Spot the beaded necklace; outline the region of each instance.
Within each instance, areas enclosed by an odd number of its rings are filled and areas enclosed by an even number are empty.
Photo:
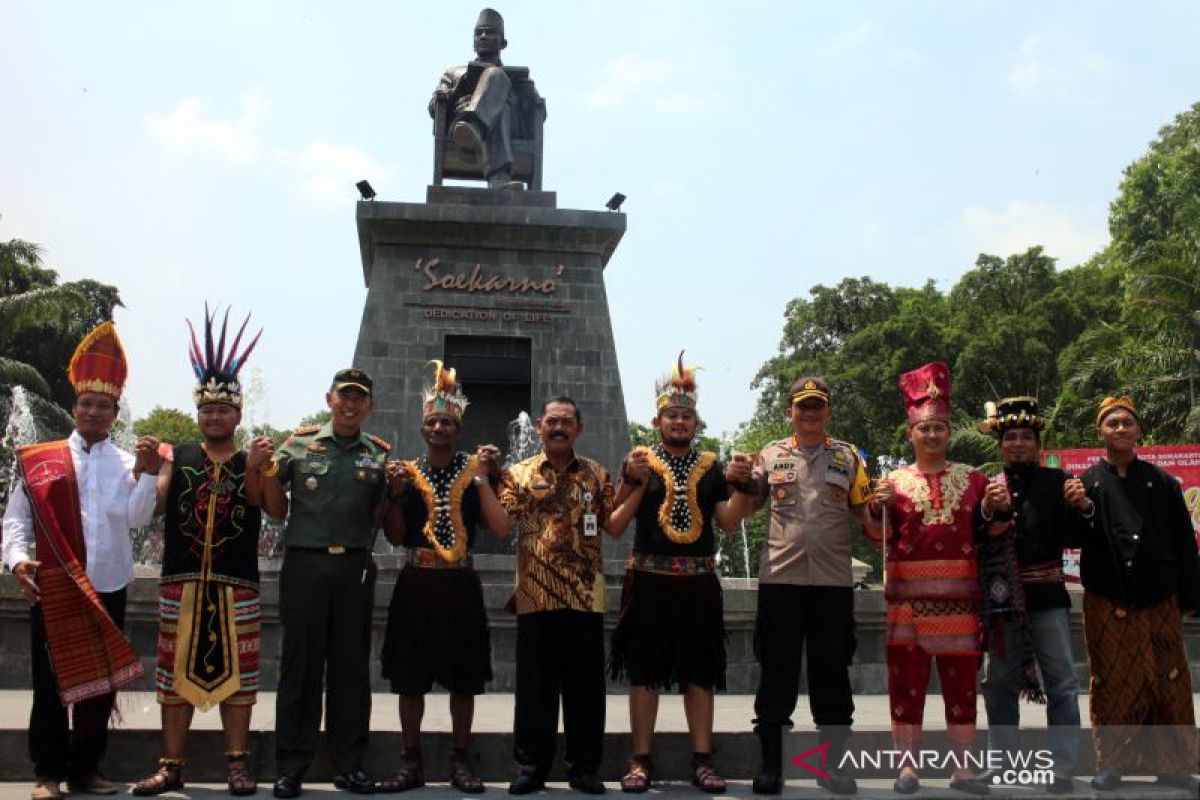
[[[432,467],[426,455],[408,463],[413,475],[414,486],[420,491],[426,506],[427,518],[424,528],[425,537],[432,547],[447,562],[458,562],[465,556],[467,545],[467,535],[462,516],[462,496],[470,485],[476,470],[477,457],[458,452],[447,466],[439,468]]]
[[[648,450],[649,467],[662,479],[665,490],[665,498],[659,509],[658,520],[661,528],[669,540],[677,544],[690,544],[698,539],[704,528],[704,522],[697,496],[697,488],[700,480],[716,460],[715,454],[691,449],[683,456],[671,456],[660,443]]]

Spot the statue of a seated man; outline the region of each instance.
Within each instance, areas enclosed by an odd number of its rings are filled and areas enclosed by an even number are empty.
[[[474,50],[477,58],[467,65],[451,67],[443,74],[429,106],[431,116],[435,115],[437,103],[443,100],[447,102],[452,114],[450,130],[454,143],[468,153],[473,153],[490,188],[522,188],[522,183],[512,181],[513,157],[511,143],[515,98],[512,91],[512,83],[500,60],[500,53],[506,46],[503,18],[497,11],[486,7],[479,15],[474,31]]]

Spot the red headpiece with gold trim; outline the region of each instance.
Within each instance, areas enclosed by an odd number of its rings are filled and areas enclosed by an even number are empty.
[[[69,363],[68,376],[76,395],[93,392],[107,395],[116,401],[120,399],[127,376],[127,365],[125,353],[113,323],[110,319],[96,327],[78,345]]]
[[[951,384],[950,370],[947,364],[939,361],[928,364],[899,376],[898,383],[902,395],[910,425],[931,419],[938,419],[949,422],[950,418]]]
[[[685,366],[683,359],[684,351],[681,351],[671,373],[656,383],[656,411],[660,412],[669,407],[680,407],[693,409],[697,408],[698,396],[695,375],[697,368]]]

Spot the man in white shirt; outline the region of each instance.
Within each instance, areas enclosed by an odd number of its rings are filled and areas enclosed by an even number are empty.
[[[158,441],[150,436],[137,440],[136,457],[114,447],[109,439],[125,377],[124,353],[110,321],[89,334],[73,357],[69,373],[77,395],[73,411],[75,429],[67,440],[28,446],[18,453],[21,477],[11,496],[3,518],[2,554],[31,607],[31,641],[33,700],[29,726],[29,745],[36,778],[32,800],[59,800],[61,780],[68,779],[71,791],[113,795],[117,788],[103,777],[97,765],[105,753],[107,727],[117,688],[142,677],[141,663],[120,633],[124,620],[126,588],[134,576],[130,531],[153,520],[156,474],[159,468]]]

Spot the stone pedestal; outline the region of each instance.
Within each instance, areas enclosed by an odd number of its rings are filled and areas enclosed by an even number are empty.
[[[357,223],[367,296],[353,364],[366,370],[375,381],[377,405],[368,429],[390,440],[401,457],[411,458],[425,450],[419,431],[421,390],[432,372],[425,364],[436,358],[457,369],[469,400],[464,450],[487,440],[507,450],[507,423],[522,409],[536,417],[545,398],[564,394],[577,400],[586,427],[577,450],[612,469],[629,449],[627,422],[602,272],[625,231],[626,217],[620,213],[557,209],[554,192],[506,192],[464,187],[430,186],[426,203],[359,202]]]

